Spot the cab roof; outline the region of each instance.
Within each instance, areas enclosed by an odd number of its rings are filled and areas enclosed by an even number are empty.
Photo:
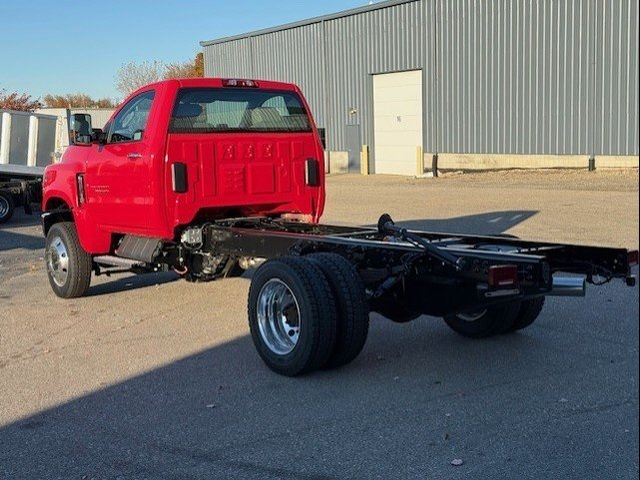
[[[235,87],[242,88],[253,88],[279,90],[297,91],[298,87],[292,83],[281,82],[261,79],[251,79],[240,77],[200,77],[196,78],[188,78],[164,80],[147,85],[140,90],[146,89],[152,86],[159,86],[165,84],[169,84],[177,82],[180,88],[196,88],[200,87],[221,88]],[[239,82],[246,81],[254,82],[257,86],[248,87],[240,85],[230,85],[229,83],[234,80]]]

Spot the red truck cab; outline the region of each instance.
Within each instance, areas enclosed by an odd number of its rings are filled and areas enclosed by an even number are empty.
[[[126,234],[168,241],[175,240],[183,228],[193,223],[237,216],[247,217],[258,216],[277,217],[285,215],[316,224],[322,215],[325,200],[323,147],[308,106],[299,88],[292,84],[258,80],[200,78],[163,81],[143,87],[133,93],[121,104],[103,130],[81,142],[82,136],[67,149],[60,163],[48,166],[45,172],[43,190],[44,232],[60,219],[73,221],[81,247],[88,255],[104,255],[114,251],[116,239]]]

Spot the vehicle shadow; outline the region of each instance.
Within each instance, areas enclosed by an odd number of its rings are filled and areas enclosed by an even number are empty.
[[[44,249],[45,241],[42,236],[32,235],[8,231],[4,230],[0,230],[0,252],[17,249],[36,250]]]
[[[348,366],[292,379],[276,375],[264,366],[247,334],[210,347],[128,378],[132,366],[127,359],[117,359],[113,366],[125,380],[85,394],[0,427],[0,477],[5,478],[92,478],[211,479],[452,478],[452,458],[465,459],[453,478],[504,478],[530,478],[526,473],[539,466],[553,478],[590,478],[591,469],[598,469],[598,478],[622,478],[635,469],[633,455],[617,456],[598,449],[603,444],[616,446],[615,451],[627,452],[635,448],[633,431],[637,432],[637,385],[631,381],[637,366],[637,290],[624,290],[618,301],[631,306],[615,327],[603,332],[601,319],[610,313],[610,303],[594,300],[552,301],[535,325],[518,334],[497,336],[480,341],[464,339],[450,331],[441,320],[425,316],[411,323],[395,324],[372,314],[369,338],[361,355]],[[64,377],[75,373],[60,370],[54,384],[66,385]],[[178,337],[181,329],[191,329],[194,325],[175,323]],[[611,344],[626,345],[612,352]],[[599,330],[598,336],[584,333]],[[612,295],[614,287],[604,287]]]
[[[6,251],[20,248],[28,250],[36,250],[44,248],[44,239],[41,230],[37,228],[40,224],[40,218],[38,212],[34,211],[34,215],[27,215],[20,208],[7,223],[0,225],[0,251]]]
[[[106,280],[101,279],[99,284],[94,281],[85,296],[96,296],[128,291],[172,282],[181,279],[175,272],[159,272],[157,273],[148,273],[136,275],[122,274],[127,276],[112,279],[106,276]]]
[[[311,450],[320,436],[344,422],[357,429],[379,428],[376,412],[396,415],[388,410],[393,403],[404,406],[444,396],[454,398],[460,394],[460,379],[470,378],[470,373],[461,373],[470,365],[486,364],[498,368],[490,373],[477,372],[481,381],[508,382],[518,379],[518,370],[530,366],[536,341],[523,335],[500,340],[501,347],[485,358],[486,346],[466,341],[441,328],[425,327],[427,318],[418,328],[388,324],[374,327],[367,350],[351,365],[335,371],[323,371],[294,379],[278,376],[267,369],[258,357],[248,336],[211,348],[109,387],[94,392],[0,428],[0,464],[9,478],[128,478],[189,478],[326,479],[339,477],[333,464],[324,464],[325,471],[315,471],[307,465],[297,468],[287,444],[305,444]],[[340,456],[340,439],[323,446],[323,455]],[[466,354],[456,357],[449,354],[464,345]],[[398,378],[407,367],[412,369],[410,377]],[[435,442],[440,434],[427,434],[425,439]],[[352,424],[351,416],[358,418],[359,428]],[[412,346],[406,343],[410,334],[413,338]],[[393,435],[387,424],[386,435]]]
[[[396,223],[408,229],[447,233],[465,234],[492,235],[504,234],[517,225],[526,221],[537,214],[539,211],[531,210],[510,210],[506,211],[489,212],[444,219],[430,219],[398,221]]]

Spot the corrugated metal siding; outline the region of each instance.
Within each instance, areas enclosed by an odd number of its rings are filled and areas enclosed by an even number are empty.
[[[345,125],[361,125],[362,142],[373,144],[372,80],[371,74],[393,71],[420,69],[429,61],[431,72],[435,69],[433,50],[435,36],[434,29],[426,27],[433,24],[433,2],[416,1],[333,20],[204,47],[205,74],[211,76],[243,76],[293,82],[300,86],[311,106],[318,125],[327,129],[327,148],[338,150],[346,148]],[[430,75],[425,84],[425,115],[435,110],[435,84]],[[425,148],[435,149],[435,125],[432,119],[425,118]],[[348,114],[351,109],[358,110],[355,115]]]
[[[630,155],[638,155],[638,89],[638,0],[618,0],[614,1],[596,1],[595,28],[596,34],[594,43],[595,55],[595,75],[594,121],[598,127],[595,131],[593,149],[595,154]]]
[[[452,153],[575,154],[638,155],[638,0],[419,0],[204,47],[206,75],[260,77],[299,83],[309,100],[319,125],[327,128],[328,147],[333,150],[345,150],[345,125],[361,124],[362,142],[373,146],[372,74],[414,69],[423,69],[424,150]]]
[[[247,38],[223,44],[218,44],[209,46],[203,49],[204,54],[205,76],[226,76],[230,77],[239,76],[251,77],[253,74],[251,44],[251,39]]]
[[[252,44],[254,59],[253,77],[296,83],[302,90],[312,109],[315,120],[321,127],[325,122],[325,97],[323,88],[325,68],[323,50],[323,36],[321,24],[313,24],[302,28],[298,28],[276,32],[272,34],[255,37]]]
[[[462,0],[455,2],[438,0],[438,47],[441,101],[439,151],[461,153],[590,154],[588,131],[594,117],[589,109],[590,75],[588,38],[593,35],[593,9],[588,0],[516,0],[508,2],[501,0]]]
[[[372,74],[408,70],[423,69],[423,93],[425,122],[424,149],[429,150],[435,147],[435,125],[431,114],[435,109],[435,85],[433,77],[428,72],[433,71],[435,64],[433,52],[434,42],[434,30],[427,27],[433,24],[433,10],[428,8],[433,2],[409,3],[325,22],[326,34],[327,62],[329,74],[328,89],[331,117],[327,129],[334,149],[342,149],[345,144],[345,125],[361,124],[362,142],[373,146],[373,109]],[[352,108],[358,110],[355,115],[349,113]]]

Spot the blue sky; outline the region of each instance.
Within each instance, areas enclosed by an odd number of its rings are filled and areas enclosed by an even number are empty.
[[[98,2],[63,0],[0,0],[0,89],[17,90],[38,97],[48,93],[87,93],[96,97],[119,97],[114,85],[114,74],[121,65],[130,61],[157,60],[168,62],[188,60],[200,50],[199,41],[237,34],[368,4],[367,0],[334,0],[312,1],[272,0],[166,0],[106,0]]]

